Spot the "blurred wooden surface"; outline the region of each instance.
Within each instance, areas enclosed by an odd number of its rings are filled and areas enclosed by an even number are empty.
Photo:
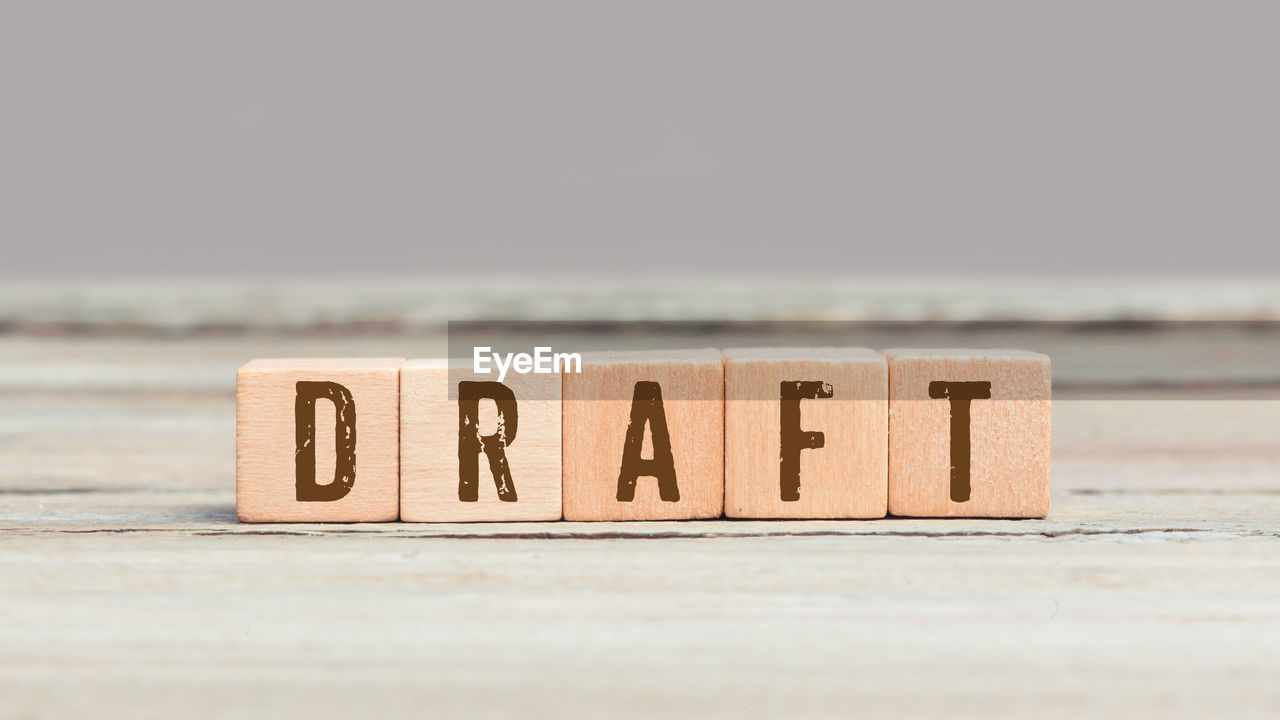
[[[419,307],[383,287],[357,290],[398,310],[331,326],[312,321],[347,307],[294,295],[301,307],[260,306],[249,316],[311,319],[249,327],[190,320],[247,313],[238,292],[28,285],[0,287],[0,716],[258,717],[268,713],[320,717],[385,714],[484,717],[703,717],[952,715],[1273,717],[1280,713],[1280,357],[1280,330],[1258,315],[1241,324],[1133,328],[1119,301],[1091,298],[1079,312],[1094,324],[1075,330],[967,328],[925,322],[931,296],[922,290],[895,305],[903,323],[852,342],[873,346],[955,344],[956,336],[1047,351],[1055,359],[1053,506],[1046,520],[721,521],[581,524],[250,526],[236,523],[234,507],[234,368],[253,355],[440,355],[447,308]],[[1266,315],[1266,302],[1222,284],[1153,295],[1182,318],[1243,320],[1223,297]],[[706,288],[671,282],[663,313],[704,313]],[[756,315],[777,315],[807,291],[775,284]],[[695,345],[744,345],[743,330],[708,327]],[[110,313],[138,295],[164,300],[121,321]],[[595,318],[633,315],[604,290]],[[479,304],[470,316],[520,317],[520,308]],[[394,315],[430,318],[422,325],[378,319]]]

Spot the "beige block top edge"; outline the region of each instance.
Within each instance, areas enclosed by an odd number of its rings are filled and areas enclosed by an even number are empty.
[[[714,348],[637,350],[621,351],[587,351],[581,353],[583,364],[599,365],[649,363],[666,361],[685,363],[713,362],[723,363],[724,357],[721,350]]]
[[[344,357],[342,358],[263,358],[253,359],[241,366],[240,371],[270,370],[285,369],[310,370],[341,369],[399,369],[406,363],[406,359],[401,357]]]
[[[647,350],[635,351],[588,351],[580,353],[584,363],[605,364],[664,361],[699,362],[746,360],[863,360],[874,361],[878,359],[960,359],[969,358],[1034,360],[1049,361],[1049,356],[1035,351],[1010,348],[890,348],[879,350],[863,347],[806,346],[802,347],[749,347]],[[240,367],[241,371],[284,369],[312,370],[325,369],[353,369],[422,368],[471,367],[471,361],[463,358],[343,357],[319,358],[254,358]]]
[[[453,358],[436,357],[432,358],[426,358],[410,359],[406,361],[401,370],[428,369],[463,368],[472,368],[472,361],[459,358]]]
[[[874,349],[863,347],[839,347],[821,346],[819,347],[757,347],[727,348],[723,350],[726,362],[747,361],[861,361],[881,364],[885,362],[885,357]]]
[[[889,360],[900,359],[992,359],[1049,361],[1050,357],[1046,354],[1028,350],[1008,348],[889,348],[878,351]]]

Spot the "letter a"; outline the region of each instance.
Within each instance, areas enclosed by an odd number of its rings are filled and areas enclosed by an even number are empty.
[[[660,498],[666,502],[678,502],[680,498],[669,434],[663,404],[660,385],[656,382],[642,381],[635,384],[629,422],[626,433],[616,498],[619,502],[630,502],[634,500],[636,481],[639,476],[651,476],[657,478]],[[654,455],[652,459],[641,458],[645,424],[650,426]]]

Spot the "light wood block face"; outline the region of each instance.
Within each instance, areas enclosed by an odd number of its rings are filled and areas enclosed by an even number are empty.
[[[401,520],[411,522],[503,521],[548,521],[561,519],[561,375],[509,373],[499,385],[494,374],[473,374],[469,363],[456,361],[452,368],[443,360],[411,360],[402,369],[400,434],[401,450]]]
[[[237,513],[244,522],[362,522],[393,521],[398,518],[399,492],[399,451],[398,434],[400,358],[254,360],[243,366],[237,374]]]
[[[880,518],[886,515],[888,486],[888,369],[883,356],[873,350],[861,348],[758,348],[725,350],[725,515],[740,518]]]
[[[889,366],[889,512],[893,515],[921,517],[1045,517],[1049,508],[1051,360],[1045,355],[1028,351],[993,349],[893,349],[883,351]]]
[[[723,362],[720,350],[695,350],[583,354],[582,372],[564,375],[564,519],[575,521],[640,520],[713,518],[722,514],[724,497],[723,452]],[[669,437],[669,455],[662,437]]]

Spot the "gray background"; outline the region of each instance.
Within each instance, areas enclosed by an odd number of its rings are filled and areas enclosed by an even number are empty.
[[[1275,271],[1280,261],[1280,4],[1272,2],[1067,1],[745,2],[526,3],[258,2],[3,2],[0,9],[0,271],[9,274],[333,271],[441,271],[483,266],[509,270],[800,270]]]

